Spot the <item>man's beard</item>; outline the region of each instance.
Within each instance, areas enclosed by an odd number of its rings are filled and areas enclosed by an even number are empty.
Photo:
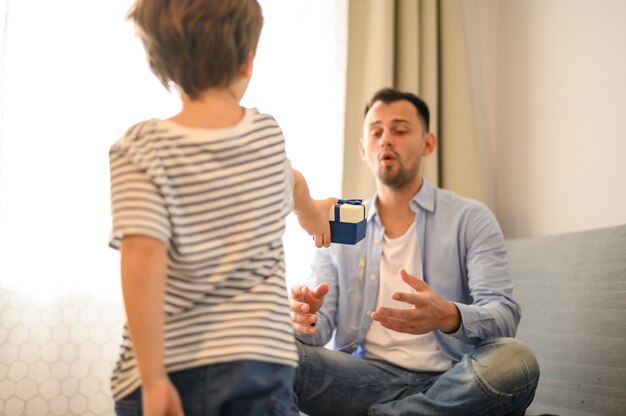
[[[406,186],[413,181],[418,172],[419,168],[419,164],[417,163],[407,170],[401,163],[394,174],[386,169],[379,170],[378,175],[379,180],[385,185],[389,187],[397,189],[402,188]]]

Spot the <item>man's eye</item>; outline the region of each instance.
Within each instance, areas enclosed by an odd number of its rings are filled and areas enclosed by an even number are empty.
[[[381,131],[377,130],[373,130],[375,131],[370,131],[370,137],[375,137],[373,138],[380,137],[381,133]]]
[[[405,135],[409,132],[405,130],[396,130],[395,133],[397,135],[401,135],[399,136]]]

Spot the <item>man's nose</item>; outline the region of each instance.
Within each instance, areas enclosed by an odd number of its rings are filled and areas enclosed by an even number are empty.
[[[381,135],[379,141],[381,147],[393,147],[393,135],[386,131],[384,131]]]

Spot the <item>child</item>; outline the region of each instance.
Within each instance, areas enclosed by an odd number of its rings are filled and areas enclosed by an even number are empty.
[[[122,287],[127,318],[121,354],[111,380],[117,415],[183,415],[251,415],[285,415],[291,413],[292,384],[297,358],[285,284],[282,239],[285,215],[293,208],[303,228],[314,236],[317,248],[331,244],[327,210],[337,200],[312,201],[304,178],[286,160],[282,131],[271,116],[238,105],[251,77],[253,60],[263,21],[257,0],[138,0],[129,13],[146,48],[151,69],[166,87],[175,86],[182,96],[182,112],[167,120],[149,119],[130,128],[110,150],[113,228],[110,245],[121,251]]]

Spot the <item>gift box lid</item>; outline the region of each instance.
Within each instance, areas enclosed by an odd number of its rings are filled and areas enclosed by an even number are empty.
[[[337,204],[331,207],[329,211],[329,217],[330,221],[334,221],[352,223],[357,223],[363,220],[367,217],[368,207],[359,199],[345,200],[339,199]]]

